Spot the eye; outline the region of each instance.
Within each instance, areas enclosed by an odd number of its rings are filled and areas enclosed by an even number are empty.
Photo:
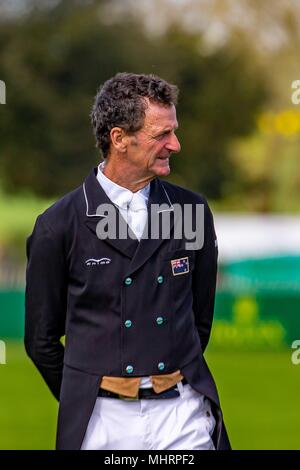
[[[170,129],[163,132],[155,137],[156,140],[160,140],[164,138],[165,137],[169,136],[173,133],[176,134],[177,128],[173,128],[175,129]]]
[[[157,139],[161,139],[166,136],[170,134],[171,131],[166,131],[164,132],[158,136],[157,135]]]

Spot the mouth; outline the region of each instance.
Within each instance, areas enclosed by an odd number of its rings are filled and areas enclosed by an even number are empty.
[[[158,159],[163,160],[167,160],[171,157],[169,156],[164,157],[160,156],[156,158],[158,158]]]

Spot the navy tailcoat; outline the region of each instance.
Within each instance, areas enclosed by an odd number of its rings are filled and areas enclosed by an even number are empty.
[[[151,182],[148,206],[148,220],[150,228],[152,207],[159,217],[170,217],[166,232],[151,238],[143,237],[140,242],[133,236],[123,240],[119,237],[99,235],[98,222],[105,220],[104,204],[112,204],[96,179],[96,169],[93,169],[82,185],[62,198],[38,217],[33,232],[27,241],[25,348],[59,403],[57,438],[56,449],[80,449],[94,405],[102,376],[128,377],[167,374],[179,369],[193,388],[210,399],[217,422],[213,437],[216,449],[230,449],[224,424],[216,386],[203,355],[209,339],[213,318],[217,265],[217,247],[212,215],[205,199],[196,193],[156,178]],[[204,246],[194,249],[187,249],[185,231],[180,238],[174,235],[186,221],[175,217],[175,206],[184,208],[187,204],[191,209],[190,222],[197,231],[204,229]],[[196,205],[204,206],[204,222],[198,223],[196,215]],[[65,334],[65,347],[60,341]]]

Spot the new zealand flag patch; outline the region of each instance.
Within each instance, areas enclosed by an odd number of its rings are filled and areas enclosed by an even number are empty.
[[[189,261],[188,257],[184,257],[179,259],[171,260],[172,271],[174,276],[184,274],[189,272]]]

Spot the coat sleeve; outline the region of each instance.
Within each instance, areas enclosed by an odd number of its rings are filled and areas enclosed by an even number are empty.
[[[59,399],[62,376],[64,348],[60,340],[65,333],[65,322],[67,298],[67,276],[63,244],[59,237],[46,225],[40,215],[37,220],[32,234],[27,240],[27,260],[25,302],[25,337],[24,341],[26,351],[40,372],[55,398]]]
[[[195,267],[193,275],[193,309],[195,317],[195,324],[199,334],[203,352],[205,350],[209,340],[213,319],[215,298],[217,271],[217,264],[218,252],[217,243],[212,214],[206,202],[205,203],[204,232],[204,244],[202,249],[196,252]]]

